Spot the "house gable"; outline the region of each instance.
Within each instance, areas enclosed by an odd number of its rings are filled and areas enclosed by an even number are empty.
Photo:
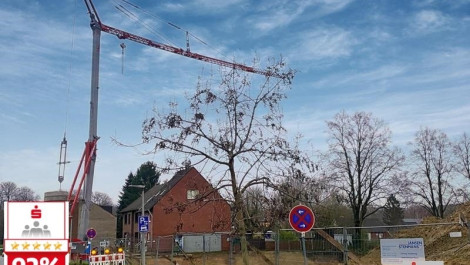
[[[152,229],[155,236],[191,233],[201,233],[224,232],[230,231],[230,227],[231,213],[230,206],[210,184],[195,168],[191,168],[185,174],[153,207],[153,222]]]
[[[202,233],[225,232],[230,231],[231,225],[231,211],[230,206],[227,202],[195,168],[188,168],[178,172],[167,182],[153,187],[144,194],[145,212],[151,212],[151,228],[152,236],[172,235],[180,233]],[[123,222],[123,234],[130,237],[137,238],[138,233],[137,218],[140,214],[142,202],[140,197],[121,211]]]

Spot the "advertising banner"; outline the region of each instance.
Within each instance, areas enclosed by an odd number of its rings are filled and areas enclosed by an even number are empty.
[[[5,202],[4,207],[4,241],[5,265],[68,265],[69,253],[68,202]]]

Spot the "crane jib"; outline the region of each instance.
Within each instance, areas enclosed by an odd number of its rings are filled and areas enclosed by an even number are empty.
[[[175,47],[154,41],[110,26],[100,23],[100,27],[102,31],[116,36],[120,39],[126,39],[152,47],[191,58],[211,63],[225,67],[237,69],[248,72],[260,74],[267,76],[271,76],[279,78],[282,78],[282,75],[268,71],[259,70],[252,67],[236,63],[234,63],[218,59],[184,50],[184,49]]]

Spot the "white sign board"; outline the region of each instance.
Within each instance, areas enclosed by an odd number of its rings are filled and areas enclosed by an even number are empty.
[[[444,261],[405,261],[401,264],[404,265],[444,265]]]
[[[449,235],[450,237],[455,238],[462,237],[462,232],[450,232]]]
[[[68,264],[69,254],[69,229],[68,225],[69,221],[69,202],[62,201],[60,202],[4,202],[4,249],[5,257],[4,264],[9,265],[23,265],[27,264],[54,265]]]
[[[6,239],[26,239],[30,238],[37,239],[68,239],[69,232],[68,227],[68,204],[64,202],[9,202],[5,204],[5,222],[4,226]]]
[[[424,243],[422,238],[403,238],[401,239],[380,239],[381,257],[381,261],[382,265],[402,265],[406,261],[425,261],[424,247]]]

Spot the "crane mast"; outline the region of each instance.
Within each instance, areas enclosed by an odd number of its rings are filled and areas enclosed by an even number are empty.
[[[230,62],[215,58],[192,52],[188,49],[185,50],[158,42],[103,24],[99,17],[92,0],[83,0],[86,6],[91,19],[90,24],[93,34],[92,62],[90,112],[89,137],[85,145],[85,150],[78,168],[71,188],[69,192],[68,200],[71,201],[74,187],[81,168],[83,163],[83,174],[72,203],[70,212],[73,216],[73,211],[79,199],[80,192],[83,182],[84,184],[83,204],[80,208],[78,228],[77,235],[79,239],[86,240],[86,231],[89,227],[89,212],[91,201],[96,155],[96,144],[98,139],[97,132],[98,99],[99,81],[100,40],[102,31],[116,36],[120,39],[126,39],[148,46],[190,58],[230,68],[263,75],[268,77],[285,78],[285,75],[267,70],[262,70],[241,64]]]
[[[77,235],[78,239],[86,240],[86,232],[89,227],[89,212],[91,204],[91,200],[93,187],[94,171],[96,159],[96,143],[99,138],[97,134],[98,106],[99,74],[100,47],[101,29],[101,25],[100,20],[93,3],[91,0],[84,0],[88,10],[91,19],[90,24],[93,34],[92,57],[91,86],[90,111],[89,128],[89,135],[88,140],[85,144],[85,149],[71,188],[69,192],[68,200],[71,200],[74,187],[83,161],[85,162],[83,168],[83,174],[71,207],[70,213],[74,215],[74,209],[79,199],[80,191],[83,184],[84,184],[83,193],[83,202],[82,207],[80,207]]]

